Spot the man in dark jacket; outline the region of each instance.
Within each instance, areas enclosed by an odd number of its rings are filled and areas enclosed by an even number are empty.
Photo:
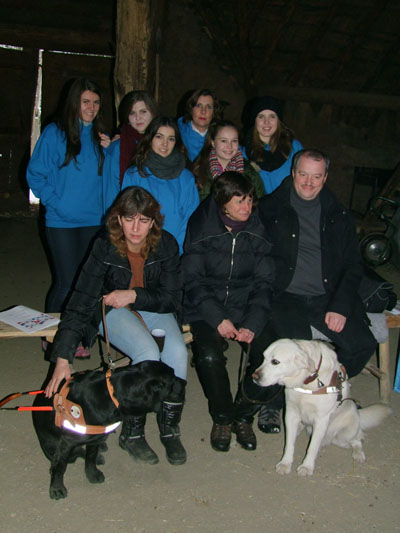
[[[276,262],[276,277],[274,285],[274,301],[270,322],[272,338],[291,338],[312,339],[312,327],[331,340],[336,347],[339,361],[344,365],[350,378],[359,373],[372,355],[376,347],[376,342],[368,326],[368,320],[358,290],[363,271],[363,267],[353,220],[349,214],[325,185],[328,173],[329,157],[317,150],[302,150],[296,154],[293,160],[292,176],[287,178],[275,192],[261,200],[259,206],[260,217],[274,246],[272,254]],[[263,407],[260,417],[265,423],[259,421],[260,429],[270,433],[280,430],[268,422],[268,415]]]

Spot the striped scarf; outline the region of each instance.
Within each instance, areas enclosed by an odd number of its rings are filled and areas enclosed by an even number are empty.
[[[217,158],[216,153],[214,148],[212,148],[209,155],[209,168],[213,179],[217,178],[220,175],[225,171],[235,171],[240,173],[244,173],[244,164],[243,155],[241,151],[242,150],[238,150],[234,157],[231,159],[225,169],[223,169]]]

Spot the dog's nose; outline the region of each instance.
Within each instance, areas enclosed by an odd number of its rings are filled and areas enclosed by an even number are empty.
[[[252,377],[254,382],[257,383],[260,378],[260,376],[257,370],[253,372]]]

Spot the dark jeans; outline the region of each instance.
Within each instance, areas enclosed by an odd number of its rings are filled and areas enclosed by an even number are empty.
[[[229,377],[226,367],[226,360],[222,347],[222,339],[217,330],[213,328],[204,321],[197,321],[191,324],[191,329],[193,336],[192,348],[196,370],[205,395],[208,401],[210,415],[215,423],[224,424],[229,424],[235,421],[252,423],[254,415],[260,408],[260,404],[249,402],[248,398],[259,401],[270,401],[271,408],[282,408],[283,394],[279,386],[265,387],[260,387],[254,383],[251,376],[254,371],[263,361],[263,351],[270,343],[268,330],[253,340],[243,383],[244,395],[240,385],[234,401],[232,396]]]
[[[344,365],[350,378],[357,375],[365,366],[376,349],[377,343],[368,326],[369,321],[361,301],[356,301],[352,315],[347,318],[344,329],[339,333],[334,332],[328,328],[325,322],[326,309],[329,303],[329,297],[325,295],[310,297],[296,295],[289,293],[282,293],[272,307],[269,324],[271,338],[275,336],[275,339],[284,338],[303,339],[308,340],[312,338],[311,325],[329,338],[335,346],[340,363]]]
[[[45,231],[50,253],[51,253],[53,282],[49,292],[47,296],[45,308],[46,312],[59,312],[63,310],[79,273],[80,268],[85,260],[93,239],[100,227],[98,226],[92,226],[88,227],[66,228],[58,228],[46,227]]]

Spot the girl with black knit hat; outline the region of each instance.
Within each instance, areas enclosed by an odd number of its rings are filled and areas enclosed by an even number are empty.
[[[259,172],[263,181],[267,195],[277,188],[286,176],[290,175],[292,159],[295,153],[302,149],[301,143],[294,138],[294,133],[282,122],[282,111],[280,103],[274,97],[264,96],[255,99],[250,107],[249,120],[249,127],[244,144],[244,154],[253,164]]]

